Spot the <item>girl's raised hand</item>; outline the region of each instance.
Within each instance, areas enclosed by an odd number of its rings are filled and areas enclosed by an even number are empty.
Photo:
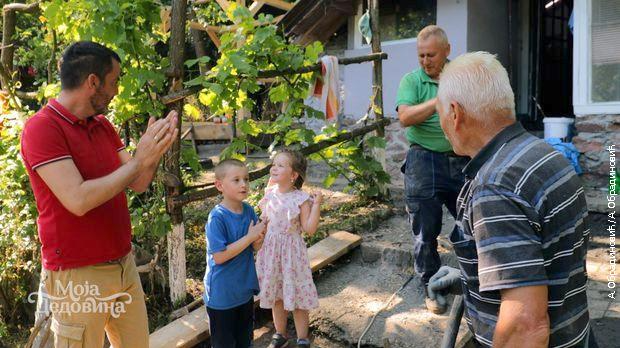
[[[322,192],[318,191],[314,191],[311,195],[311,196],[313,203],[319,206],[322,202],[323,200],[323,196]]]

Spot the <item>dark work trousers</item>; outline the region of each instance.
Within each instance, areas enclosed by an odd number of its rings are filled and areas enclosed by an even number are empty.
[[[456,201],[464,182],[463,168],[469,161],[468,157],[457,156],[452,153],[441,153],[428,150],[414,144],[408,151],[405,163],[401,169],[405,175],[405,201],[413,236],[415,271],[426,284],[431,276],[435,274],[441,265],[440,259],[437,250],[437,238],[441,231],[442,225],[442,205],[445,205],[454,218],[456,211]]]
[[[254,309],[253,298],[248,303],[230,309],[222,310],[214,309],[207,307],[207,310],[209,318],[210,338],[212,348],[247,348],[252,346],[254,314]]]

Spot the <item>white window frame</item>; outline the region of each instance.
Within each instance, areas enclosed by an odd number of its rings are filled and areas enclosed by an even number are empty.
[[[608,102],[592,102],[591,96],[592,82],[592,71],[591,56],[592,58],[591,34],[592,0],[575,0],[574,5],[574,32],[573,55],[573,98],[574,114],[579,115],[606,114],[620,114],[620,101]]]

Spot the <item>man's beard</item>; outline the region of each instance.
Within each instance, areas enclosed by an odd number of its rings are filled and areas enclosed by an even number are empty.
[[[102,89],[97,89],[95,93],[90,99],[90,103],[95,113],[95,115],[106,114],[108,111],[108,107],[111,100],[109,100],[101,90]]]

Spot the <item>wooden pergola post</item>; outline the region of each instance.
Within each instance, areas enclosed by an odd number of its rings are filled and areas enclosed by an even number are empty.
[[[383,113],[382,66],[382,60],[373,60],[372,90],[374,98],[373,103],[375,107],[374,113],[378,121],[384,117]],[[379,0],[369,0],[370,16],[370,20],[372,35],[371,41],[372,53],[381,53],[381,46],[379,10]],[[377,132],[378,136],[384,136],[384,128],[380,127]]]
[[[2,41],[0,51],[0,88],[4,91],[8,91],[13,82],[13,72],[14,70],[13,63],[15,48],[13,38],[16,32],[17,12],[33,13],[41,10],[38,3],[25,4],[19,3],[11,3],[3,6],[2,11],[3,16]]]
[[[186,298],[186,268],[185,237],[182,206],[173,204],[173,198],[181,194],[182,185],[179,161],[180,161],[180,137],[181,133],[179,130],[177,139],[165,156],[164,162],[167,210],[171,218],[172,230],[167,237],[167,252],[168,250],[170,297],[174,305],[181,303]],[[171,66],[167,74],[170,79],[170,93],[178,92],[183,86],[185,38],[187,0],[172,0],[170,48],[169,54]],[[183,99],[169,104],[170,110],[176,110],[178,114],[178,128],[181,129],[183,106]]]
[[[373,104],[373,110],[377,121],[381,121],[384,117],[383,100],[382,65],[382,60],[374,60],[373,63],[372,86]],[[372,53],[377,53],[381,52],[381,40],[379,10],[379,0],[368,0],[368,6],[370,10],[370,20],[372,36],[371,41]],[[374,148],[375,157],[382,166],[384,171],[386,171],[386,152],[384,148]],[[385,137],[385,130],[383,125],[376,130],[376,136]],[[387,187],[382,188],[382,194],[387,196]]]

